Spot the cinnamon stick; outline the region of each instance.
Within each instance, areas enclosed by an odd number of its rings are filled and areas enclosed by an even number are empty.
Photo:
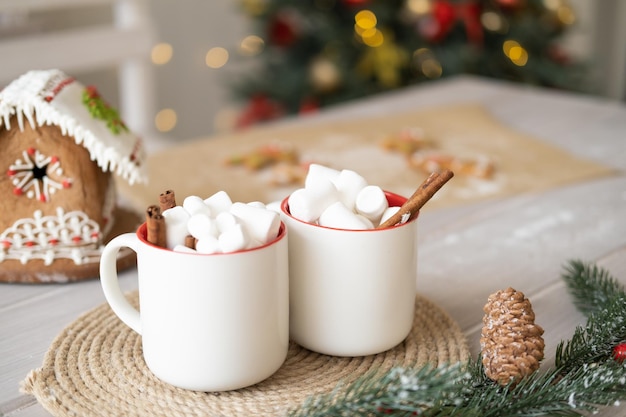
[[[419,186],[413,194],[401,207],[397,212],[384,222],[380,224],[377,228],[385,228],[393,226],[405,219],[404,223],[412,219],[423,205],[430,200],[439,189],[454,176],[453,172],[449,170],[445,170],[440,173],[435,172],[431,173],[427,179]]]
[[[155,205],[151,205],[146,210],[147,237],[148,242],[161,247],[167,247],[165,231],[166,233],[165,220],[159,207]]]
[[[185,238],[184,245],[189,248],[195,250],[196,248],[196,241],[197,241],[195,237],[191,235],[187,235]]]
[[[174,207],[176,206],[175,192],[172,190],[166,190],[166,191],[160,194],[159,197],[159,203],[161,212]]]

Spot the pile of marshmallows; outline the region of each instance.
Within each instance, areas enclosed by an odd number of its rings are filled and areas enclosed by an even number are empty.
[[[170,208],[162,212],[165,222],[167,248],[175,251],[208,254],[232,252],[261,246],[276,238],[281,224],[278,205],[273,203],[266,206],[260,202],[243,203],[239,202],[233,203],[226,191],[220,191],[205,199],[197,196],[190,196],[185,198],[182,205]],[[397,212],[401,207],[389,207],[385,194],[380,187],[368,184],[362,176],[351,170],[337,170],[317,164],[312,164],[309,168],[304,187],[293,192],[288,199],[289,212],[293,217],[306,222],[327,227],[352,230],[362,230],[373,229]],[[195,240],[195,250],[185,245],[185,240],[190,234]]]
[[[373,229],[382,223],[398,211],[400,207],[389,207],[384,191],[380,187],[368,184],[366,180],[356,172],[345,169],[340,171],[318,164],[311,164],[305,180],[305,187],[293,192],[288,199],[289,211],[292,216],[300,220],[322,226],[342,229],[359,230]]]
[[[265,207],[263,203],[254,202],[250,203],[233,202],[228,194],[224,191],[220,191],[205,199],[195,196],[190,196],[185,198],[182,205],[170,208],[162,212],[165,221],[167,248],[180,252],[192,252],[206,254],[225,253],[262,246],[276,238],[279,232],[280,224],[280,217],[278,213]],[[196,239],[195,250],[185,246],[185,239],[189,234]]]

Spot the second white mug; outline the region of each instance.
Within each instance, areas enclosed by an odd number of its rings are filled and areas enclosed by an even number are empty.
[[[340,356],[359,356],[379,353],[394,347],[406,338],[413,325],[416,291],[417,253],[417,220],[413,219],[405,224],[383,229],[359,230],[335,229],[305,222],[294,217],[289,213],[288,197],[281,202],[281,215],[289,230],[290,320],[290,333],[292,340],[306,348],[324,354]],[[401,206],[407,199],[396,194],[385,192],[389,206]]]

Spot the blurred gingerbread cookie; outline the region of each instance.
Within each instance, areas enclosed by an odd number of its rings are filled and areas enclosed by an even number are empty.
[[[410,167],[421,170],[426,173],[435,171],[450,170],[456,173],[463,175],[471,176],[483,179],[491,179],[494,173],[494,164],[486,158],[479,158],[459,157],[447,154],[434,152],[428,153],[414,153],[407,159]]]
[[[393,133],[386,137],[380,142],[380,146],[386,150],[401,153],[407,157],[420,150],[431,147],[432,143],[426,139],[423,129],[416,127],[408,127]]]
[[[299,160],[299,156],[297,152],[291,144],[283,142],[272,142],[260,146],[252,151],[242,154],[237,154],[233,155],[226,160],[227,165],[240,165],[254,171],[259,170],[278,163],[298,164]]]

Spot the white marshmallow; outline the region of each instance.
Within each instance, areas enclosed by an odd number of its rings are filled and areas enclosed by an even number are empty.
[[[251,202],[248,202],[247,205],[259,208],[266,209],[266,205],[263,203],[259,201],[255,201]]]
[[[374,224],[371,220],[364,216],[360,214],[356,214],[356,217],[363,222],[366,227],[366,229],[372,229],[374,228]]]
[[[310,164],[308,170],[304,186],[306,188],[310,188],[315,183],[322,179],[329,180],[334,183],[340,173],[340,171],[321,165],[316,164]]]
[[[400,206],[391,206],[393,207],[388,207],[384,212],[379,222],[379,225],[383,223],[392,216],[398,211],[400,210]]]
[[[196,245],[196,252],[204,254],[212,254],[221,252],[221,247],[218,238],[211,236],[207,236],[197,240]]]
[[[176,252],[189,253],[197,253],[197,251],[184,245],[176,245],[172,250]]]
[[[280,216],[273,211],[247,204],[236,202],[231,207],[230,212],[243,224],[251,239],[264,243],[269,242],[277,236],[280,226]]]
[[[222,233],[239,223],[236,218],[231,212],[225,211],[227,212],[221,212],[216,216],[215,220],[217,227],[219,233]]]
[[[366,224],[352,211],[341,202],[336,202],[328,207],[321,215],[319,219],[319,225],[333,228],[353,230],[364,230],[368,228]]]
[[[197,196],[189,196],[184,199],[182,207],[191,215],[198,213],[202,213],[206,214],[210,216],[211,214],[210,208],[204,203],[203,199]]]
[[[188,231],[194,238],[198,239],[202,239],[206,237],[217,237],[218,233],[218,229],[215,221],[205,214],[201,213],[198,213],[193,215],[188,219],[187,224]]]
[[[288,201],[289,205],[289,211],[292,216],[306,222],[313,222],[318,219],[322,212],[333,203],[339,201],[340,195],[334,184],[329,179],[320,179],[312,183],[309,188],[302,188],[295,191],[291,194]]]
[[[241,250],[247,248],[249,241],[249,239],[245,232],[243,228],[240,224],[236,224],[231,228],[220,234],[218,239],[220,248],[222,252],[226,253]]]
[[[208,206],[215,217],[219,213],[224,212],[229,210],[232,204],[232,201],[229,195],[224,191],[219,191],[204,200],[204,204]]]
[[[176,206],[166,210],[162,214],[164,218],[166,227],[166,245],[168,249],[172,249],[177,245],[184,244],[185,238],[188,234],[188,230],[187,223],[190,217],[189,213],[181,206]]]
[[[359,192],[368,185],[367,181],[360,175],[354,171],[350,170],[342,170],[334,183],[341,196],[340,199],[344,204],[345,206],[354,211],[356,199]]]
[[[282,201],[274,201],[272,202],[271,202],[266,205],[266,209],[273,211],[279,214],[281,214],[281,207]]]
[[[355,206],[356,212],[366,217],[371,221],[377,223],[384,212],[388,207],[388,203],[384,192],[380,187],[373,185],[368,185],[359,192],[356,199]]]

